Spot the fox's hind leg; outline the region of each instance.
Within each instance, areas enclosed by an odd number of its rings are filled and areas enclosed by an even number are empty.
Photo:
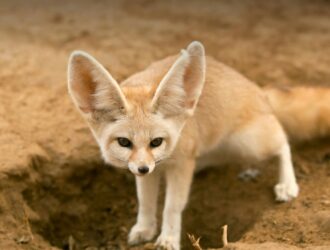
[[[276,118],[272,115],[263,115],[253,119],[252,121],[245,123],[240,127],[229,137],[228,146],[235,151],[247,158],[262,160],[275,156],[279,157],[279,183],[273,188],[276,196],[276,200],[281,201],[288,201],[298,196],[299,191],[294,172],[293,164],[292,164],[290,148],[287,139],[286,134]]]
[[[294,172],[293,164],[292,164],[290,148],[287,142],[281,148],[279,152],[279,157],[280,161],[279,165],[279,183],[274,187],[274,191],[276,195],[276,199],[279,201],[287,201],[298,196],[299,190],[299,188],[297,184]]]

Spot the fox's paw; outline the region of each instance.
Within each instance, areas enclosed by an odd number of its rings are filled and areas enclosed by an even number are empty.
[[[176,238],[170,236],[166,236],[160,235],[157,240],[156,243],[157,250],[180,250],[180,246],[179,241],[175,239]]]
[[[276,196],[276,200],[282,202],[284,202],[289,201],[297,197],[299,192],[299,187],[296,182],[292,182],[290,183],[279,183],[274,187],[274,191]]]
[[[156,233],[157,229],[156,225],[146,226],[141,226],[137,224],[135,224],[130,231],[128,238],[128,242],[130,245],[134,245],[142,243],[149,241],[153,239]]]

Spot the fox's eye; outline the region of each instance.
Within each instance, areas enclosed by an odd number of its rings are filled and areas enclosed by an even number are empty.
[[[123,137],[119,137],[118,139],[117,137],[118,144],[122,147],[130,147],[132,146],[132,142],[128,139]]]
[[[154,139],[150,142],[150,147],[158,147],[162,144],[163,140],[164,139],[159,137]]]

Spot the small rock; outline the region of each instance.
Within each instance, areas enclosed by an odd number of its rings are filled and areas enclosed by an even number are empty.
[[[68,239],[69,249],[70,250],[74,250],[75,248],[75,241],[72,235],[70,235]]]
[[[330,204],[330,200],[322,200],[321,203],[322,205],[329,206]]]
[[[310,174],[310,170],[308,166],[306,166],[308,165],[304,163],[300,163],[299,167],[302,173],[306,175],[309,175]]]
[[[155,245],[152,243],[147,243],[143,246],[144,248],[144,249],[148,250],[152,250],[156,249]]]
[[[239,173],[238,177],[239,179],[247,182],[247,181],[256,180],[256,178],[260,175],[260,171],[258,169],[254,169],[250,168],[245,170],[240,173]]]
[[[23,236],[19,237],[20,238],[15,239],[16,243],[21,244],[25,244],[29,243],[31,239],[30,238],[29,236]]]
[[[120,231],[124,233],[127,233],[128,231],[128,229],[126,227],[122,226],[121,228],[120,226]]]

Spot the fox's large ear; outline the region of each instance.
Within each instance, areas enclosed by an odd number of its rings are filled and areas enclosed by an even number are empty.
[[[205,54],[203,45],[199,42],[194,41],[186,48],[188,49],[182,51],[181,54],[161,81],[156,91],[152,101],[153,108],[165,115],[176,115],[184,113],[192,116],[202,91],[205,79]]]
[[[68,67],[68,86],[69,92],[75,104],[82,113],[88,115],[92,115],[96,111],[107,112],[111,114],[118,114],[118,112],[122,112],[126,109],[127,105],[125,98],[117,82],[102,65],[98,62],[93,57],[86,53],[81,51],[74,51],[70,57]]]

